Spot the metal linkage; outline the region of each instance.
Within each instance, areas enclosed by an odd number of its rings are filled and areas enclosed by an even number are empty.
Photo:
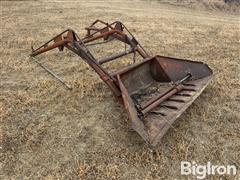
[[[65,82],[64,81],[63,79],[62,79],[51,70],[46,66],[39,62],[38,59],[37,59],[34,57],[30,57],[30,58],[44,69],[55,78],[59,81],[66,87],[68,88],[66,89],[72,90],[72,87]]]
[[[156,96],[155,96],[151,99],[145,104],[142,107],[142,113],[145,114],[149,112],[159,105],[161,103],[168,99],[175,94],[183,90],[184,86],[183,87],[182,83],[189,79],[192,75],[191,74],[187,74],[186,76],[176,83],[170,88],[164,92]]]

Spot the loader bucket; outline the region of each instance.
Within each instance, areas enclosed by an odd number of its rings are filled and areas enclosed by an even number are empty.
[[[133,129],[138,132],[141,137],[151,145],[154,146],[159,142],[161,138],[166,132],[175,120],[185,111],[202,92],[209,82],[212,76],[212,70],[207,65],[203,63],[160,56],[156,56],[151,59],[135,65],[128,69],[119,73],[117,76],[118,82],[120,87],[125,108],[129,116],[129,119]]]

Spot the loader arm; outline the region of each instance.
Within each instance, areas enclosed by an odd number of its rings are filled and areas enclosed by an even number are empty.
[[[61,51],[63,51],[64,47],[70,50],[79,56],[95,70],[100,77],[110,88],[118,99],[121,95],[120,90],[118,83],[117,78],[112,75],[105,70],[101,65],[101,64],[109,62],[129,54],[138,52],[142,58],[150,57],[149,56],[142,46],[139,43],[136,39],[121,22],[117,21],[110,24],[104,22],[100,20],[96,20],[91,26],[95,25],[97,23],[103,24],[104,26],[103,28],[95,29],[95,31],[87,36],[81,39],[72,29],[67,29],[54,37],[39,47],[35,49],[32,46],[32,52],[30,56],[34,57],[41,54],[51,50],[57,48]],[[102,39],[107,40],[105,39],[110,36],[113,38],[130,46],[130,50],[125,50],[124,52],[111,56],[98,60],[94,57],[92,53],[87,48],[88,43],[93,42],[97,40]],[[124,28],[130,36],[123,32]]]
[[[100,77],[110,88],[114,93],[115,96],[117,97],[121,96],[121,94],[115,78],[111,76],[108,72],[104,70],[101,66],[96,60],[84,44],[74,31],[70,29],[67,29],[44,44],[35,50],[32,47],[32,52],[30,56],[34,57],[38,55],[51,50],[57,48],[61,51],[62,51],[64,47],[65,47],[73,52],[79,56],[91,67],[95,70],[95,71]],[[120,33],[117,31],[113,31],[110,33]],[[101,38],[99,35],[97,38]]]

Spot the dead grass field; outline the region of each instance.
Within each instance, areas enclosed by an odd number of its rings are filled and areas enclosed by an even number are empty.
[[[206,164],[209,160],[213,164],[234,164],[239,168],[240,158],[240,52],[239,15],[229,15],[221,13],[198,11],[147,1],[85,1],[67,1],[50,2],[44,1],[1,1],[1,32],[0,63],[1,71],[0,82],[1,150],[1,179],[31,179],[35,178],[58,179],[174,179],[194,178],[180,175],[180,161],[195,161],[200,164]],[[73,90],[69,91],[47,73],[40,67],[26,57],[30,52],[30,45],[38,45],[69,27],[73,29],[81,35],[85,34],[83,28],[98,18],[109,22],[117,20],[123,21],[144,46],[148,50],[155,54],[202,61],[208,64],[214,70],[214,78],[210,84],[203,93],[194,103],[174,124],[174,130],[170,129],[155,150],[151,150],[144,142],[127,124],[127,116],[121,105],[115,101],[110,91],[98,77],[80,58],[68,51],[61,52],[53,51],[39,57],[42,63],[51,68],[73,86]],[[234,177],[223,177],[223,179],[240,179],[238,168],[238,175]],[[208,179],[219,179],[216,175]]]
[[[197,10],[198,9],[200,9],[210,11],[219,11],[227,13],[234,13],[239,14],[240,12],[240,1],[238,0],[170,0],[172,1],[166,0],[158,0],[159,2],[175,6],[179,6],[186,7]]]

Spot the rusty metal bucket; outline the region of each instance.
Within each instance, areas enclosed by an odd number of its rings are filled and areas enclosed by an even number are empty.
[[[201,93],[208,84],[212,76],[212,71],[205,63],[160,56],[150,56],[149,54],[129,31],[121,22],[117,21],[110,24],[104,22],[100,20],[95,20],[87,29],[87,35],[81,39],[72,29],[67,29],[36,49],[32,48],[32,53],[30,54],[31,58],[56,48],[62,51],[66,48],[81,57],[83,61],[87,63],[99,76],[108,86],[115,96],[124,106],[128,114],[130,123],[133,129],[137,131],[144,140],[153,146],[157,144],[175,120],[184,112]],[[125,51],[99,59],[95,57],[94,52],[90,52],[89,47],[108,43],[111,41],[117,41],[125,45]],[[131,65],[120,69],[114,72],[110,72],[102,66],[104,63],[113,62],[122,58],[133,53],[133,60]],[[35,59],[35,61],[67,87],[71,89],[63,80],[58,77],[55,73]],[[139,62],[135,62],[137,54],[141,58]]]
[[[159,56],[152,57],[153,58],[138,64],[129,69],[118,74],[117,77],[122,94],[122,96],[126,110],[128,113],[129,119],[133,129],[138,132],[143,139],[153,146],[155,146],[166,132],[174,121],[184,112],[201,93],[208,84],[212,75],[212,70],[205,64],[198,62],[191,61]]]

